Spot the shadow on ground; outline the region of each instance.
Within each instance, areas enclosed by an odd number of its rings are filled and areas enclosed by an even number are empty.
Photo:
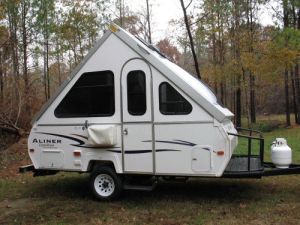
[[[122,202],[127,201],[139,203],[149,200],[156,201],[171,199],[174,201],[211,201],[216,200],[224,202],[240,201],[241,199],[246,200],[253,200],[258,198],[258,194],[263,186],[258,180],[243,180],[221,179],[192,179],[185,183],[167,182],[159,183],[157,187],[152,192],[142,191],[137,191],[131,190],[123,191],[121,198],[118,201]],[[51,196],[56,197],[60,197],[76,199],[94,199],[89,188],[89,177],[86,175],[73,175],[59,174],[51,177],[40,177],[32,178],[36,184],[29,192],[24,195],[28,194],[34,197],[42,198]]]
[[[159,184],[153,192],[135,191],[124,191],[120,199],[112,202],[98,202],[94,200],[89,187],[89,178],[88,174],[66,173],[60,173],[54,176],[40,177],[33,177],[26,175],[20,179],[13,179],[8,181],[15,192],[5,189],[5,198],[0,201],[0,224],[88,224],[172,224],[176,225],[183,224],[204,224],[213,220],[212,224],[218,224],[221,218],[227,224],[276,224],[277,219],[283,219],[280,224],[294,224],[298,217],[297,213],[299,206],[297,199],[300,194],[299,184],[300,178],[290,176],[279,178],[269,178],[260,180],[222,179],[192,179],[186,183],[177,183],[167,182]],[[270,215],[267,219],[264,215]],[[289,217],[282,217],[283,214]],[[249,220],[255,220],[250,223]]]

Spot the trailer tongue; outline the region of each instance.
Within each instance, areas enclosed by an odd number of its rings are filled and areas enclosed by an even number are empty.
[[[300,164],[291,164],[291,150],[286,144],[284,139],[279,138],[271,145],[276,145],[272,147],[271,157],[273,162],[264,162],[264,139],[262,133],[258,131],[249,129],[241,128],[237,128],[238,131],[243,132],[243,134],[228,133],[228,134],[245,139],[247,139],[247,154],[234,154],[228,164],[224,172],[222,177],[227,178],[260,178],[263,176],[272,176],[283,175],[300,174]],[[259,141],[259,150],[258,154],[254,154],[252,147],[253,141]],[[249,134],[244,134],[245,132],[249,132]],[[275,147],[278,147],[278,150],[276,151]],[[279,155],[282,158],[275,157]]]

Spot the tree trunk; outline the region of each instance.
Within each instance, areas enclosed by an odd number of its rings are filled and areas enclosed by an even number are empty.
[[[291,77],[292,87],[293,107],[294,111],[295,123],[298,123],[299,118],[298,117],[298,106],[296,94],[296,88],[295,79],[295,75],[293,69],[291,71]]]
[[[216,80],[214,80],[214,91],[216,96],[218,96],[218,84]]]
[[[247,79],[246,78],[247,72],[242,67],[242,73],[243,89],[245,94],[244,95],[244,105],[246,114],[247,122],[247,127],[250,127],[251,123],[250,125],[250,112],[249,101],[250,97],[249,97],[248,93],[250,93],[250,91],[248,91]]]
[[[60,57],[60,53],[58,50],[57,55],[57,59],[58,73],[58,79],[59,87],[62,83],[61,70],[60,60],[61,62]]]
[[[297,103],[298,107],[297,106],[297,111],[298,117],[297,115],[298,121],[295,123],[300,124],[300,82],[299,65],[299,57],[298,57],[294,70],[295,84]],[[296,29],[299,30],[300,30],[300,9],[299,7],[297,14],[297,24]]]
[[[295,98],[296,98],[295,100],[297,104],[297,119],[299,119],[295,122],[298,124],[300,124],[300,89],[299,84],[300,86],[299,78],[300,80],[299,75],[299,64],[297,63],[294,70],[294,76],[295,82],[294,80],[295,92]]]
[[[45,101],[49,100],[48,99],[47,88],[47,71],[46,67],[47,69],[46,64],[46,47],[44,43],[43,59],[44,63],[44,69],[43,73],[44,71],[43,81],[44,87]]]
[[[122,0],[119,0],[119,10],[120,24],[121,28],[123,25],[122,11]]]
[[[226,93],[224,89],[225,89],[224,81],[221,81],[220,86],[221,92],[220,90],[221,94],[221,101],[224,106],[226,102],[225,101],[225,93]]]
[[[231,105],[231,109],[234,113],[236,115],[236,93],[235,89],[231,88],[230,95]],[[234,77],[232,77],[231,80],[231,86],[234,87],[235,87],[236,83]],[[234,121],[236,125],[236,117],[235,117]]]
[[[50,97],[50,84],[49,67],[49,33],[48,14],[47,9],[44,5],[45,14],[44,19],[44,40],[45,56],[44,61],[45,59],[44,68],[45,75],[46,95],[46,99],[48,100]]]
[[[252,71],[250,69],[249,72],[249,81],[250,101],[250,122],[252,123],[256,123],[256,114],[255,95],[255,77]],[[253,33],[254,32],[253,25],[253,5],[252,0],[248,0],[247,3],[247,25],[249,40],[250,41],[249,46],[249,53],[253,53],[253,44],[254,40]]]
[[[191,49],[193,58],[194,59],[195,69],[197,75],[199,79],[201,79],[201,75],[200,73],[199,66],[197,58],[195,51],[194,43],[190,28],[186,11],[186,6],[185,8],[183,0],[180,0],[180,1],[184,16],[184,19],[188,35]]]
[[[30,109],[29,104],[30,104],[28,100],[29,94],[29,87],[28,68],[28,59],[27,50],[28,46],[27,39],[27,30],[26,21],[28,6],[25,0],[23,0],[22,3],[22,34],[23,58],[23,73],[24,87],[25,111],[26,113],[30,114]]]
[[[14,84],[11,89],[14,91],[14,98],[11,99],[13,105],[17,107],[20,103],[19,82],[19,66],[18,35],[18,31],[17,33],[18,25],[18,19],[19,17],[17,9],[18,9],[18,3],[14,1],[7,1],[7,9],[8,21],[10,37],[9,40],[9,45],[11,49],[12,59],[12,68]],[[16,122],[18,119],[17,117]]]
[[[4,86],[3,75],[3,71],[2,58],[1,51],[0,53],[0,107],[2,106],[3,102],[3,98]]]
[[[216,52],[216,37],[215,32],[213,32],[212,35],[212,45],[213,53],[212,58],[213,68],[214,72],[213,70],[214,78],[216,94],[218,97],[217,89],[218,91],[218,79],[216,75],[216,65],[217,61]],[[214,27],[214,20],[212,23],[212,27]],[[221,88],[221,97],[222,95],[222,86]],[[214,30],[214,28],[212,29]]]
[[[285,101],[286,105],[285,103],[286,119],[286,125],[289,126],[291,125],[290,118],[290,109],[289,98],[289,94],[288,77],[288,70],[286,69],[284,73],[284,77],[285,93]]]
[[[148,31],[148,40],[151,45],[152,43],[151,32],[150,17],[149,1],[150,0],[146,0],[147,10],[147,17]]]
[[[289,97],[289,93],[288,76],[288,70],[287,65],[284,72],[284,81],[285,97],[285,101],[286,119],[286,125],[289,126],[291,125],[290,118],[290,110]],[[283,18],[284,28],[288,28],[289,26],[289,13],[288,4],[288,0],[283,0]]]
[[[251,72],[250,73],[250,119],[251,123],[256,123],[256,112],[255,95],[255,77],[253,76]]]
[[[49,100],[50,97],[50,81],[49,66],[49,44],[48,39],[48,35],[47,33],[46,46],[46,69],[47,85],[47,94]],[[48,31],[47,32],[48,34]]]
[[[234,0],[233,3],[234,4],[233,9],[234,9],[233,14],[234,18],[233,31],[233,52],[234,58],[241,66],[240,50],[240,46],[239,42],[240,38],[239,36],[240,26],[240,3],[238,0]],[[241,75],[237,73],[235,76],[236,77],[235,96],[236,104],[235,102],[236,114],[236,126],[239,127],[242,125],[241,122],[242,111],[241,100]]]
[[[236,91],[236,118],[235,116],[236,120],[236,127],[241,127],[242,123],[241,125],[241,110],[242,112],[241,107],[241,92],[240,83],[238,80],[238,87]]]

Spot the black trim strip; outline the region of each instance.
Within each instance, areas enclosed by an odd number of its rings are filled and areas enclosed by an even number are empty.
[[[105,150],[109,152],[119,153],[123,152],[120,150]]]
[[[100,149],[107,148],[107,147],[91,146],[82,146],[87,143],[79,139],[72,137],[64,135],[58,134],[49,133],[45,132],[37,132],[35,133],[50,135],[54,136],[61,137],[72,140],[78,142],[78,144],[69,144],[76,147],[87,148],[96,149]],[[186,141],[176,139],[173,141],[166,141],[160,140],[154,141],[160,143],[165,143],[182,145],[191,146],[195,146],[196,144]],[[132,151],[125,151],[125,154],[139,154],[150,153],[153,151],[151,150],[134,150]],[[154,151],[159,152],[166,152],[170,151],[175,152],[175,151],[179,151],[181,150],[167,149],[157,149]],[[122,153],[122,151],[120,150],[105,150],[107,151],[117,153]],[[81,135],[73,134],[71,135],[73,135],[81,137],[87,139],[87,137]],[[152,142],[152,140],[146,140],[142,142]],[[208,151],[211,149],[207,148],[201,148]],[[109,147],[110,148],[121,148],[119,147]]]
[[[157,149],[156,152],[178,152],[182,150],[167,149]]]
[[[70,134],[72,135],[80,137],[85,139],[88,140],[88,137],[82,135],[76,134]]]
[[[154,142],[161,143],[176,144],[181,145],[190,146],[194,147],[192,146],[198,145],[190,142],[179,140],[174,139],[176,140],[173,141],[167,141],[161,140],[157,140]],[[152,142],[152,140],[144,140],[146,141],[141,141],[144,142]]]
[[[190,146],[196,146],[197,144],[190,142],[182,140],[176,139],[173,140],[180,142],[185,143]]]
[[[104,147],[98,146],[86,146],[73,144],[69,144],[76,147],[86,148],[95,149],[100,149],[115,148],[119,148],[121,147],[117,147],[103,146]]]
[[[133,150],[131,151],[125,151],[125,154],[139,154],[148,153],[152,153],[152,150]]]
[[[125,154],[137,154],[152,153],[152,150],[133,150],[129,151],[125,151]],[[157,149],[156,152],[178,152],[182,150],[166,149]],[[120,153],[123,151],[119,150],[105,150],[107,151],[116,153]]]

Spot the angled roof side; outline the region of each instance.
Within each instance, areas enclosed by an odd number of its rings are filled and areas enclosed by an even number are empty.
[[[209,88],[207,87],[200,81],[195,78],[190,74],[175,64],[164,58],[156,52],[149,48],[135,37],[115,24],[110,24],[110,30],[106,31],[102,38],[98,41],[81,62],[72,72],[70,76],[66,80],[58,89],[54,95],[43,105],[41,109],[34,117],[32,121],[32,124],[38,120],[78,72],[101,46],[111,34],[115,35],[128,46],[164,75],[169,80],[175,84],[180,89],[189,96],[204,109],[220,122],[229,117],[234,115],[227,109],[222,107],[217,103],[216,98]]]
[[[215,96],[209,88],[199,80],[194,77],[183,69],[162,56],[155,51],[146,46],[146,45],[128,32],[114,24],[112,24],[111,27],[114,34],[118,37],[126,44],[136,52],[144,58],[154,67],[159,71],[169,80],[181,90],[189,96],[205,110],[220,122],[224,120],[233,116],[233,114],[226,108],[224,108],[218,104]]]
[[[48,108],[64,89],[68,84],[80,70],[92,56],[100,47],[106,40],[110,35],[112,32],[109,30],[107,30],[104,34],[95,44],[89,51],[88,53],[82,60],[75,68],[69,76],[63,83],[56,91],[46,103],[42,106],[41,110],[37,113],[36,113],[31,122],[31,124],[32,124],[39,119]]]

